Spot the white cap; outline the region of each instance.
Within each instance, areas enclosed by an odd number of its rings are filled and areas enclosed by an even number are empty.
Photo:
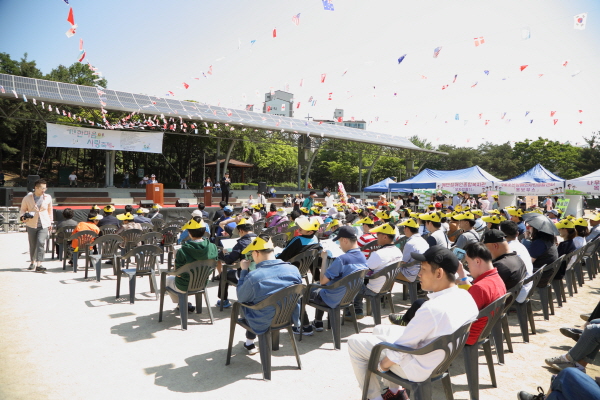
[[[197,209],[192,212],[192,217],[202,217],[202,211]]]

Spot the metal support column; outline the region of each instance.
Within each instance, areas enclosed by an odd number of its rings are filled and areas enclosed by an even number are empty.
[[[110,151],[106,151],[105,158],[105,187],[107,187],[107,189],[110,185],[110,168],[111,158]]]
[[[232,140],[230,145],[227,151],[225,158],[223,172],[224,173],[228,171],[228,166],[231,153],[236,142],[235,140]],[[230,176],[231,178],[231,173]]]
[[[369,186],[370,182],[370,179],[372,171],[373,168],[379,159],[381,155],[381,151],[375,158],[371,166],[369,167],[365,186]]]
[[[317,146],[310,159],[309,163],[308,163],[305,177],[304,190],[308,190],[309,177],[312,166],[313,163],[319,150],[322,140],[320,140],[318,145]]]
[[[221,178],[220,173],[221,173],[220,168],[220,151],[221,139],[219,138],[217,138],[217,142],[216,161],[216,179],[214,184],[217,184],[215,183],[220,182]]]

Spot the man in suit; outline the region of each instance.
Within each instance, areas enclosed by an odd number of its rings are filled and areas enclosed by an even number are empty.
[[[225,173],[223,177],[220,182],[221,186],[222,194],[222,201],[225,201],[225,203],[229,203],[229,197],[231,181],[228,172],[225,172]]]

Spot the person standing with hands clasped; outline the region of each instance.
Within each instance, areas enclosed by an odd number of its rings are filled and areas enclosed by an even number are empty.
[[[22,201],[20,212],[21,215],[20,220],[26,224],[29,242],[30,258],[30,263],[28,270],[35,270],[35,272],[44,272],[46,269],[41,264],[44,259],[45,242],[52,227],[53,218],[52,199],[50,195],[45,194],[47,187],[45,179],[38,179],[34,185],[34,191],[27,194]]]
[[[228,172],[225,172],[224,176],[223,177],[220,182],[220,185],[222,193],[222,201],[225,201],[226,204],[228,204],[229,200],[230,187],[231,183],[230,177]]]

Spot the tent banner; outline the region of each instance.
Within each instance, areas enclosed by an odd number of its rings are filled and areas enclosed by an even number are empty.
[[[551,195],[551,196],[564,194],[564,186],[563,182],[545,182],[547,183],[539,182],[499,182],[496,187],[500,194],[501,195],[511,195],[530,196]]]
[[[567,181],[566,188],[566,195],[596,195],[600,193],[600,180],[589,180],[583,181]]]
[[[492,182],[486,181],[480,182],[445,182],[437,184],[437,190],[441,190],[445,194],[453,194],[459,192],[467,193],[472,194],[480,194],[488,191],[493,189]]]
[[[129,151],[151,153],[162,153],[163,136],[163,132],[148,132],[130,131],[110,130],[91,128],[69,126],[47,123],[47,147],[81,148],[86,149],[113,150]]]

